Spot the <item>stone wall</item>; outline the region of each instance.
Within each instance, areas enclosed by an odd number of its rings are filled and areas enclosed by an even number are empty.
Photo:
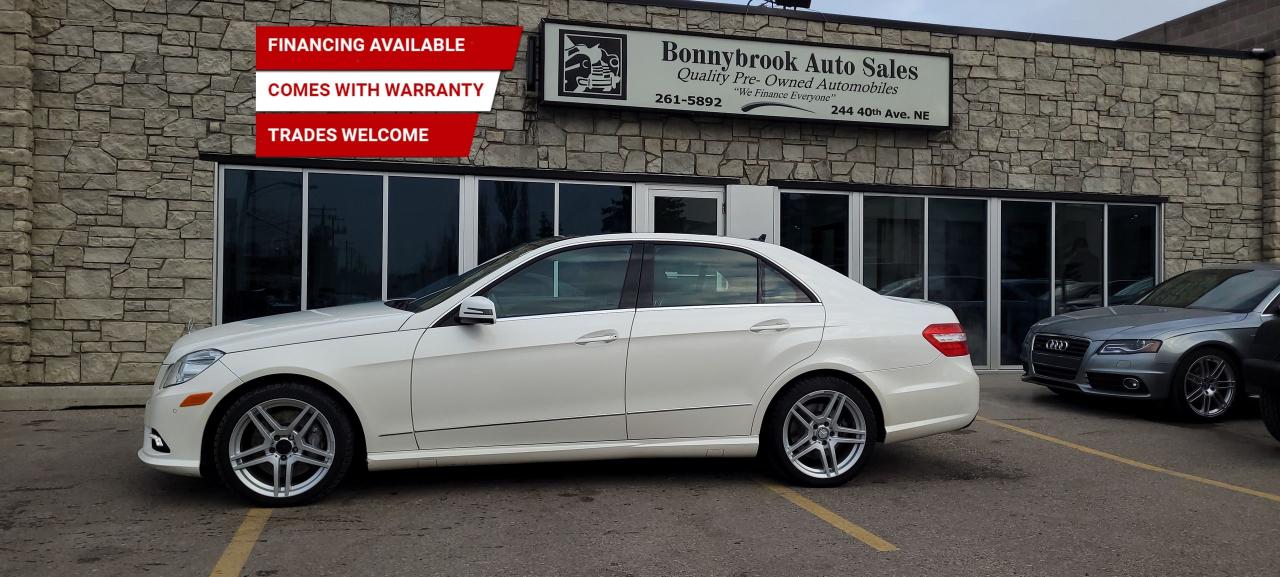
[[[33,100],[31,62],[31,21],[25,0],[0,0],[0,384],[23,384],[28,381],[27,363],[30,353],[30,314],[32,206],[31,202],[32,152],[32,136],[31,132]]]
[[[532,31],[547,17],[806,41],[951,52],[954,56],[954,129],[946,131],[899,130],[563,108],[540,110],[526,91],[523,47],[513,72],[504,73],[493,113],[482,115],[472,158],[452,162],[500,166],[728,176],[753,184],[782,179],[1166,195],[1166,269],[1171,273],[1206,263],[1257,259],[1262,251],[1262,63],[1257,60],[1144,52],[885,28],[786,17],[573,0],[527,1],[434,0],[352,1],[36,0],[28,7],[30,24],[32,113],[30,137],[23,127],[21,75],[0,69],[0,103],[19,107],[0,132],[0,147],[27,142],[29,162],[20,147],[0,149],[12,171],[0,174],[0,234],[16,233],[0,259],[1,296],[18,301],[0,320],[0,352],[24,360],[28,310],[30,354],[25,380],[34,383],[149,382],[165,352],[189,322],[209,323],[213,306],[214,164],[198,159],[201,153],[253,153],[254,24],[520,24]],[[25,36],[13,33],[16,63]]]

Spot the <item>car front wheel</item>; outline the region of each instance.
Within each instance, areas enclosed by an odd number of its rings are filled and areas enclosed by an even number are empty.
[[[1169,397],[1170,408],[1177,415],[1203,422],[1218,421],[1228,413],[1237,397],[1240,372],[1235,362],[1225,351],[1211,348],[1194,351],[1184,358],[1175,374]]]
[[[287,506],[304,504],[321,498],[339,484],[351,466],[353,443],[350,419],[328,394],[301,383],[275,383],[252,391],[235,401],[222,416],[218,424],[213,455],[221,481],[252,502],[267,506]]]
[[[867,462],[875,448],[876,416],[865,396],[848,382],[832,377],[818,377],[801,381],[776,401],[761,430],[763,455],[782,476],[793,483],[812,486],[835,486],[843,484],[856,475]]]

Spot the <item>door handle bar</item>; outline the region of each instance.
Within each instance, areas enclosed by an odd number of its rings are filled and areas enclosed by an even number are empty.
[[[580,345],[584,345],[592,343],[611,343],[619,338],[618,332],[612,330],[606,330],[589,333],[578,338],[575,342]]]
[[[788,330],[791,326],[785,319],[771,319],[756,324],[749,328],[750,331],[754,333],[773,332],[782,332]]]

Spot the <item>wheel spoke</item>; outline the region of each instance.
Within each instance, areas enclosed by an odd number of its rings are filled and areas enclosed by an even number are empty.
[[[791,412],[791,416],[799,421],[804,426],[808,428],[812,427],[813,421],[816,417],[813,417],[811,413],[801,405],[792,408]],[[801,413],[802,411],[810,416],[808,417]]]
[[[253,410],[249,411],[246,415],[264,439],[269,441],[275,430],[266,423],[262,422],[261,418],[258,413],[258,409],[256,408]]]
[[[1189,394],[1188,394],[1186,398],[1189,404],[1199,401],[1201,397],[1205,396],[1205,390],[1203,386],[1196,389]]]
[[[293,456],[293,459],[298,462],[314,466],[320,468],[327,468],[331,465],[329,463],[317,460],[299,453]]]
[[[830,452],[830,459],[829,476],[836,476],[840,461],[836,451],[836,445],[833,443],[828,443],[825,449]]]
[[[264,452],[272,445],[269,440],[261,445],[241,451],[235,454],[231,455],[231,460],[236,461],[241,460],[255,453]]]
[[[1202,377],[1194,375],[1189,370],[1186,376],[1186,380],[1191,383],[1197,385],[1202,385],[1204,381]]]
[[[292,432],[301,432],[306,430],[306,426],[299,430],[298,425],[303,422],[303,419],[311,415],[311,420],[307,421],[308,426],[315,417],[313,416],[318,413],[310,406],[307,406],[302,408],[299,412],[289,424],[287,429]]]
[[[259,465],[264,463],[273,462],[277,460],[273,455],[265,455],[261,457],[237,464],[233,464],[233,470],[240,470]]]
[[[290,458],[285,461],[284,484],[283,496],[289,496],[292,490],[292,482],[294,458]]]
[[[257,417],[263,420],[265,425],[273,432],[282,431],[283,427],[260,405],[254,408]]]
[[[1210,379],[1217,380],[1222,375],[1225,370],[1226,366],[1226,362],[1222,360],[1219,360],[1213,371],[1209,376]]]
[[[300,450],[299,455],[303,452],[310,452],[323,457],[326,461],[332,458],[334,455],[332,451],[326,451],[314,446],[299,438],[298,445]]]
[[[279,497],[281,488],[280,469],[280,460],[277,459],[272,460],[273,470],[273,497]]]
[[[830,419],[834,421],[838,418],[840,412],[843,407],[845,396],[839,393],[833,393],[832,398],[824,412],[823,417]]]
[[[832,467],[834,466],[830,461],[826,449],[819,450],[819,455],[821,459],[822,469],[823,473],[827,475],[827,476],[831,476]]]

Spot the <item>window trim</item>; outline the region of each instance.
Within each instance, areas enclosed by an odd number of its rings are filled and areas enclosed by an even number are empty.
[[[505,317],[511,319],[526,319],[550,317],[568,314],[577,314],[607,312],[623,310],[634,310],[641,267],[640,262],[641,243],[615,240],[611,241],[591,242],[560,247],[534,256],[493,280],[483,284],[480,289],[472,292],[462,299],[483,295],[499,284],[546,258],[561,253],[579,249],[607,246],[631,246],[631,251],[625,275],[623,289],[617,307],[610,309],[550,313],[539,315],[524,315],[516,317]],[[460,304],[454,306],[440,318],[433,323],[430,328],[458,325],[457,320]],[[504,317],[498,317],[498,322],[502,321]],[[629,300],[632,306],[626,306]]]
[[[645,241],[644,266],[641,276],[640,289],[637,309],[650,309],[654,310],[696,307],[765,306],[808,304],[821,304],[822,302],[811,289],[783,267],[779,266],[775,261],[747,248],[713,242],[687,241],[659,241]],[[658,245],[689,246],[720,249],[744,253],[755,258],[757,263],[756,270],[757,286],[755,303],[735,303],[688,305],[665,307],[653,306],[653,281],[654,275],[653,265],[654,247]],[[807,303],[762,303],[760,278],[761,262],[771,266],[806,294],[811,300]]]

